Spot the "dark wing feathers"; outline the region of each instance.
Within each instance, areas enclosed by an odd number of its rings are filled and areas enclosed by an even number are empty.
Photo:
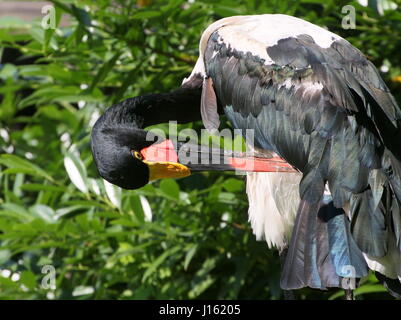
[[[302,204],[312,206],[320,201],[327,181],[333,198],[334,207],[341,208],[349,203],[352,235],[360,250],[374,257],[380,257],[386,254],[389,234],[388,227],[393,229],[399,248],[401,229],[401,111],[376,69],[360,52],[344,40],[335,40],[329,48],[321,48],[307,35],[279,40],[277,44],[265,49],[275,64],[265,65],[264,60],[247,52],[240,52],[232,48],[220,38],[217,31],[209,40],[204,56],[207,75],[213,79],[217,98],[234,127],[244,129],[255,129],[255,142],[257,146],[274,151],[304,174],[300,188]],[[311,238],[311,244],[297,245],[302,255],[313,256],[323,264],[327,261],[321,252],[315,253],[316,238]],[[310,265],[311,279],[291,279],[292,284],[305,281],[318,287],[314,274],[320,269]],[[294,237],[299,238],[297,234],[305,234],[305,225],[294,229]],[[291,259],[297,269],[300,254],[295,252]],[[321,226],[312,225],[313,230],[322,230]],[[313,223],[301,221],[298,216],[297,223]],[[306,211],[300,208],[299,214]]]
[[[373,257],[381,257],[385,256],[387,252],[388,234],[388,227],[386,224],[386,218],[383,204],[381,201],[377,207],[374,206],[374,200],[370,189],[361,193],[353,195],[351,198],[350,212],[351,216],[351,232],[356,242],[361,250]]]
[[[394,234],[396,238],[396,244],[400,251],[401,251],[401,212],[399,203],[397,201],[393,201],[391,209],[392,213],[392,223],[393,223],[392,227],[394,231]]]
[[[329,151],[328,153],[329,144],[328,140],[319,136],[317,132],[313,132],[311,135],[311,139],[309,156],[304,170],[304,174],[300,184],[300,194],[302,199],[305,199],[311,202],[317,202],[321,200],[325,185],[325,178],[327,174],[329,158]]]

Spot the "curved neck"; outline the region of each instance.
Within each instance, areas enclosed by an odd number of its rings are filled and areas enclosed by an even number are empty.
[[[163,123],[170,121],[176,121],[179,123],[184,123],[201,120],[200,110],[201,92],[201,88],[187,88],[183,87],[174,91],[167,93],[145,95],[140,97],[140,102],[135,109],[135,115],[143,119],[143,127]]]
[[[200,107],[202,84],[202,80],[199,79],[191,83],[186,84],[178,89],[167,93],[153,94],[149,94],[127,99],[107,109],[102,118],[103,126],[112,127],[116,125],[121,126],[142,129],[148,126],[163,123],[170,121],[176,121],[179,123],[184,123],[201,120]]]

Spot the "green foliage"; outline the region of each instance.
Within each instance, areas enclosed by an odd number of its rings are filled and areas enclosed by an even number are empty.
[[[0,270],[0,298],[126,299],[170,298],[211,299],[279,299],[282,295],[279,285],[279,261],[277,252],[268,249],[266,244],[255,240],[247,220],[247,201],[242,177],[231,174],[198,174],[184,179],[155,182],[137,191],[123,191],[99,179],[90,151],[90,129],[100,113],[113,103],[139,94],[168,91],[179,86],[183,78],[189,74],[197,58],[198,42],[202,31],[208,24],[221,17],[238,14],[283,13],[294,15],[328,28],[346,37],[366,54],[379,67],[385,64],[391,70],[383,75],[400,102],[400,83],[392,80],[401,74],[401,11],[388,9],[379,15],[375,1],[369,1],[371,7],[363,7],[356,2],[324,0],[249,0],[197,0],[192,3],[182,0],[165,1],[53,0],[56,10],[57,28],[45,30],[40,26],[40,17],[33,23],[12,18],[0,19]],[[357,293],[360,298],[389,298],[372,274],[365,280]],[[347,4],[355,5],[357,30],[341,29],[341,7]],[[324,299],[341,297],[342,292],[335,290],[324,292],[305,289],[300,292],[300,298]],[[47,274],[41,272],[44,265],[54,265],[56,272],[56,287],[46,290],[41,284]],[[59,24],[61,15],[69,21],[63,28]]]

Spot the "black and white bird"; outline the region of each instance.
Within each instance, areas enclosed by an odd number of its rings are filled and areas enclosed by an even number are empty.
[[[349,283],[367,275],[369,269],[376,271],[379,278],[394,296],[401,294],[401,110],[374,66],[361,52],[341,37],[309,22],[290,16],[278,14],[261,15],[228,17],[211,24],[203,33],[200,41],[199,58],[190,76],[183,81],[182,87],[169,93],[147,95],[129,99],[109,108],[94,126],[92,134],[92,152],[101,176],[110,182],[128,189],[137,188],[159,177],[185,176],[196,170],[231,170],[232,166],[203,166],[180,163],[180,157],[174,152],[179,147],[164,144],[163,148],[173,153],[168,162],[146,158],[146,150],[155,145],[145,139],[147,126],[172,120],[184,123],[202,118],[205,128],[218,129],[220,115],[225,114],[235,129],[254,129],[255,149],[261,154],[266,154],[275,159],[281,158],[296,170],[290,170],[281,163],[273,170],[253,170],[277,172],[248,172],[247,177],[247,192],[249,200],[249,219],[256,237],[281,250],[288,249],[282,272],[281,287],[287,290],[308,287],[323,289],[331,287],[353,288]]]

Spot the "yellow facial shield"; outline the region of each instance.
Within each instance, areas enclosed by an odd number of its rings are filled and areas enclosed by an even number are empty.
[[[149,181],[166,178],[177,178],[189,176],[191,173],[190,169],[186,166],[178,162],[178,156],[176,151],[174,145],[171,140],[165,140],[160,143],[157,143],[150,146],[141,150],[139,154],[133,153],[136,157],[141,159],[149,168]]]
[[[188,176],[192,173],[189,168],[182,164],[173,162],[158,162],[148,161],[144,160],[143,162],[148,165],[149,171],[149,181],[166,178],[179,178]]]

